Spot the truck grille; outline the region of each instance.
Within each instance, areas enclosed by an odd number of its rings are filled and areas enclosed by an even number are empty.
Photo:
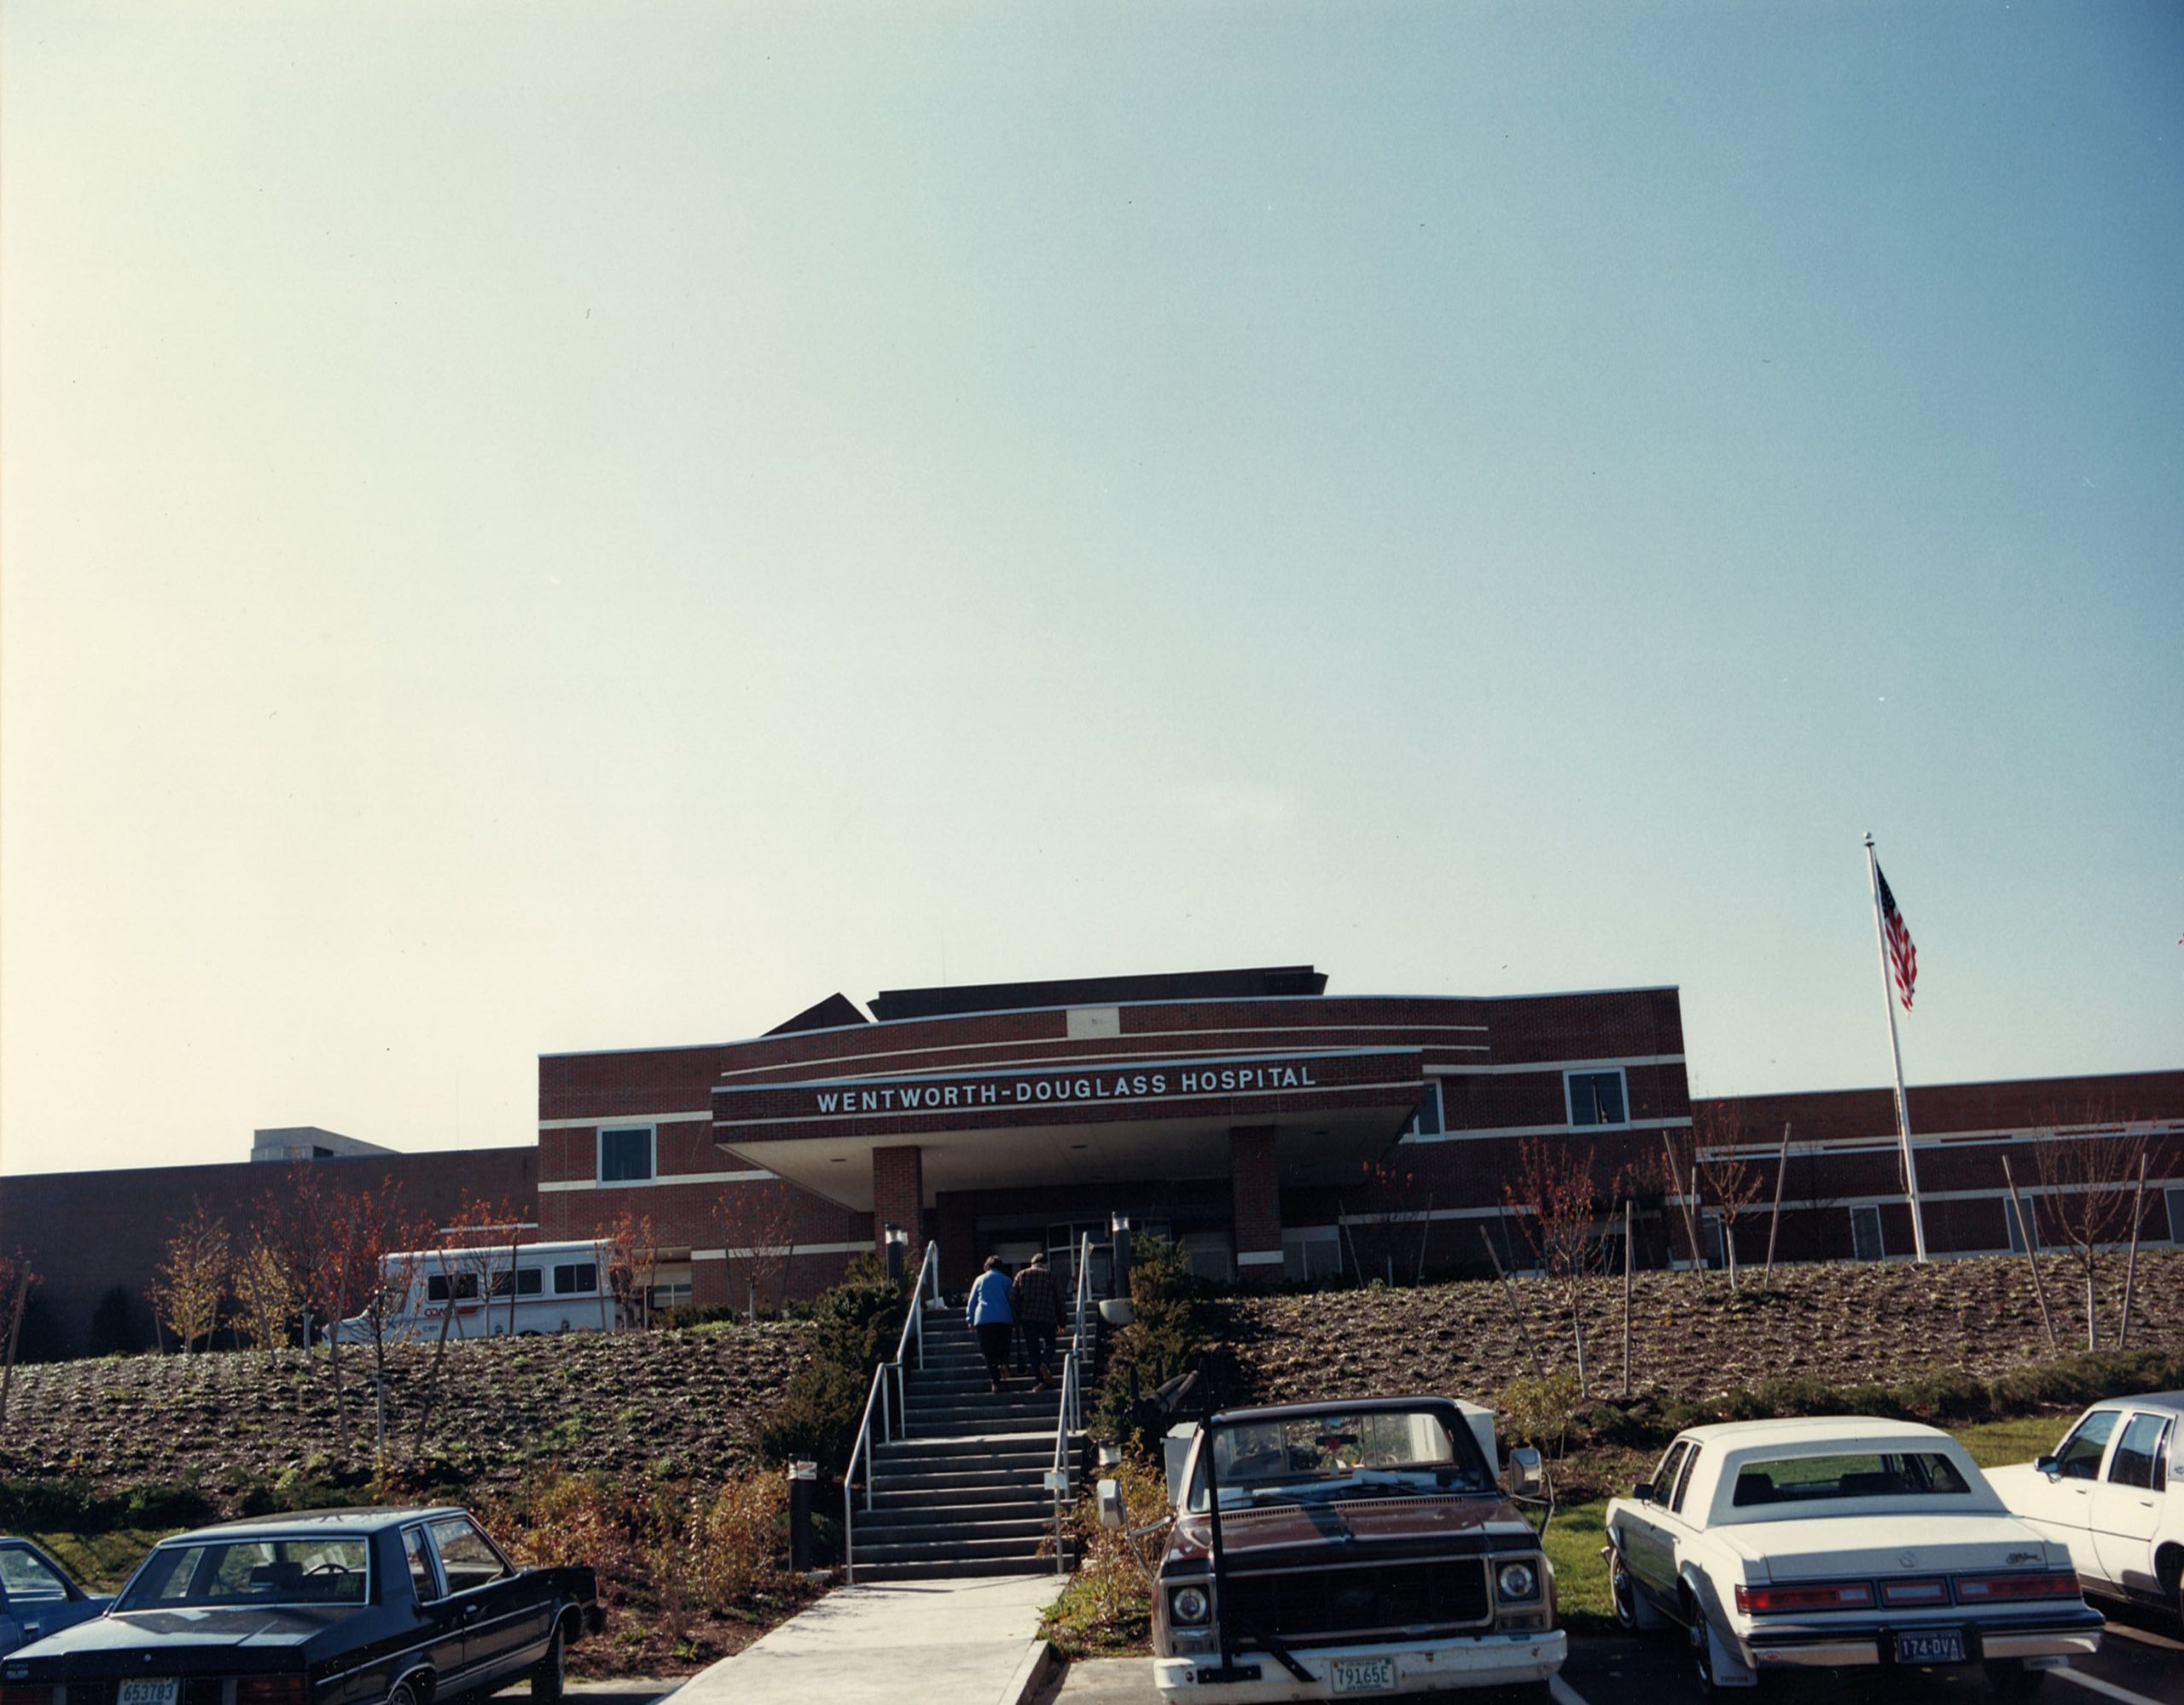
[[[1484,1625],[1491,1619],[1485,1562],[1474,1557],[1252,1573],[1223,1571],[1220,1617],[1246,1641],[1255,1633],[1270,1633],[1286,1643],[1318,1644],[1377,1638],[1403,1632]]]

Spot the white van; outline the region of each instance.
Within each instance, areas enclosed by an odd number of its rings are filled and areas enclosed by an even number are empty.
[[[441,1335],[443,1318],[453,1312],[445,1331],[451,1339],[620,1330],[624,1324],[607,1275],[611,1243],[601,1240],[440,1248],[389,1254],[381,1260],[381,1279],[386,1293],[406,1292],[398,1302],[391,1302],[383,1324],[387,1339],[395,1341],[434,1341]],[[370,1317],[363,1313],[340,1322],[338,1331],[344,1344],[369,1343],[374,1336]]]

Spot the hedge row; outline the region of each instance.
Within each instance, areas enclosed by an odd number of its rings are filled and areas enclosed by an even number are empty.
[[[2112,1396],[2184,1388],[2184,1353],[2152,1349],[2122,1353],[2088,1353],[2030,1365],[1984,1381],[1957,1370],[1935,1370],[1895,1385],[1838,1385],[1809,1376],[1781,1379],[1700,1399],[1664,1399],[1653,1394],[1594,1403],[1571,1417],[1599,1444],[1638,1446],[1660,1445],[1687,1428],[1712,1423],[1804,1416],[1872,1415],[1940,1425],[1966,1424],[2082,1407]]]

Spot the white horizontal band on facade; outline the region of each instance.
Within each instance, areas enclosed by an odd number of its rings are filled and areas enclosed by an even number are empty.
[[[1467,1078],[1472,1076],[1556,1073],[1626,1068],[1686,1064],[1686,1056],[1681,1054],[1606,1057],[1542,1062],[1447,1066],[1426,1065],[1423,1071],[1429,1076]]]
[[[875,1051],[723,1070],[720,1079],[750,1077],[797,1067],[836,1066],[910,1055],[933,1055],[990,1050],[998,1047],[1041,1047],[1065,1039],[1042,1037],[1008,1042],[989,1041],[920,1047],[908,1046]],[[1377,1036],[1390,1033],[1486,1033],[1485,1025],[1312,1025],[1298,1034],[1329,1034],[1356,1031]],[[1144,1032],[1098,1039],[1134,1045],[1141,1042],[1193,1038],[1202,1049],[1210,1038],[1238,1033],[1281,1034],[1284,1033],[1240,1028],[1234,1030]],[[1010,1070],[1051,1063],[1092,1068],[1104,1056],[1077,1053],[1006,1062],[994,1069]],[[1310,1046],[1292,1041],[1238,1048],[1221,1057],[1240,1057],[1266,1053],[1311,1052]],[[1419,1044],[1420,1047],[1457,1048],[1470,1051],[1490,1051],[1490,1044],[1437,1042]],[[915,1073],[935,1074],[933,1066],[917,1066],[863,1074],[879,1078]],[[1175,1050],[1159,1050],[1147,1057],[1169,1057]]]
[[[1284,1251],[1250,1251],[1238,1252],[1234,1258],[1237,1266],[1281,1265],[1285,1260]]]
[[[1404,1144],[1429,1144],[1462,1140],[1582,1135],[1633,1131],[1653,1131],[1688,1128],[1693,1121],[1688,1117],[1634,1119],[1618,1123],[1578,1126],[1560,1123],[1527,1126],[1453,1130],[1432,1134],[1406,1133],[1400,1140]]]
[[[591,1115],[539,1120],[537,1128],[541,1131],[631,1126],[682,1122],[703,1122],[712,1118],[709,1112],[685,1111],[630,1114]]]
[[[874,1244],[870,1239],[854,1242],[804,1243],[763,1248],[751,1248],[694,1249],[690,1257],[694,1260],[741,1260],[854,1254],[874,1251]]]
[[[779,1176],[763,1168],[690,1174],[661,1175],[648,1178],[602,1181],[594,1178],[540,1181],[537,1187],[542,1192],[559,1192],[716,1184],[771,1181]]]
[[[1912,1134],[1913,1147],[1938,1149],[1955,1146],[1978,1147],[2091,1140],[2143,1136],[2150,1138],[2175,1134],[2184,1126],[2167,1120],[2106,1126],[2018,1126],[1967,1132],[1952,1131]],[[1872,1152],[1899,1152],[1901,1138],[1896,1132],[1835,1139],[1818,1138],[1798,1140],[1793,1137],[1789,1149],[1793,1156],[1830,1156]],[[1780,1139],[1714,1146],[1701,1150],[1700,1159],[1708,1161],[1736,1157],[1771,1158],[1780,1152]]]

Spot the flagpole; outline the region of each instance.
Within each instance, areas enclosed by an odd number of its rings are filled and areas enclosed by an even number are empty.
[[[1887,1018],[1901,1150],[1908,1191],[1916,1262],[1925,1265],[1927,1255],[1896,1023],[1888,947],[1881,907],[1877,860],[1873,836],[1867,832],[1863,843],[1867,854],[1870,891],[1873,907],[1885,1015]]]

